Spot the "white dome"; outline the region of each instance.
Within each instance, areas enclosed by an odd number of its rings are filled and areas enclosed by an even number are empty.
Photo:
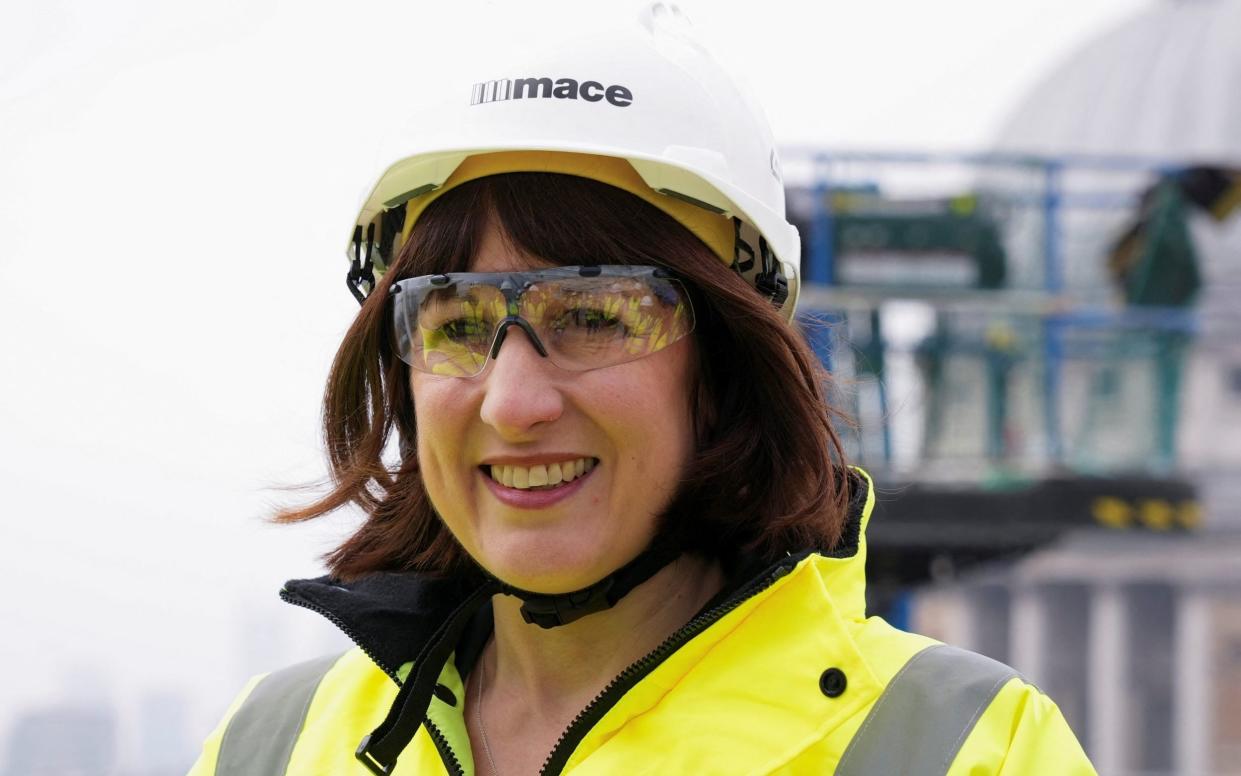
[[[1174,161],[1241,165],[1241,0],[1165,0],[1083,46],[1044,78],[1010,114],[997,138],[996,150],[1045,154],[1086,153],[1138,155]]]

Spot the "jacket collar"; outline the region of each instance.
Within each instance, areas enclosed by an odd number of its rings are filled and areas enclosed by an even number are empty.
[[[396,681],[401,667],[421,653],[428,640],[456,607],[479,586],[479,581],[460,577],[443,578],[414,573],[381,572],[346,584],[329,576],[287,581],[280,594],[285,601],[320,613],[339,628],[372,659],[375,664]]]
[[[437,577],[415,572],[379,572],[348,583],[327,576],[287,581],[280,593],[282,600],[323,614],[365,652],[379,668],[399,683],[400,668],[418,657],[449,615],[482,584],[476,576]],[[865,570],[866,550],[865,529],[875,502],[870,476],[854,467],[847,520],[840,540],[832,549],[812,548],[771,563],[751,564],[736,571],[725,589],[704,608],[708,608],[770,573],[775,566],[786,566],[817,552],[829,561],[820,565],[838,611],[846,619],[865,619]]]
[[[851,493],[848,518],[841,539],[832,550],[822,553],[827,561],[819,565],[823,570],[824,583],[831,592],[835,606],[843,618],[851,620],[862,620],[866,618],[866,578],[865,571],[867,556],[866,530],[876,502],[872,481],[868,473],[857,467],[852,468],[856,475]]]

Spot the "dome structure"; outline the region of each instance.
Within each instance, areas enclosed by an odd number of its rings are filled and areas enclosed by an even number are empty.
[[[1173,161],[1241,167],[1241,0],[1163,0],[1082,46],[1051,71],[1018,104],[1005,121],[996,141],[996,150],[1051,155],[1085,153],[1136,155]]]
[[[1198,165],[1241,170],[1241,0],[1153,0],[1149,7],[1081,46],[1048,72],[1011,111],[993,143],[994,151],[1052,157],[1083,156],[1135,157],[1176,166]],[[1206,333],[1233,342],[1241,322],[1235,302],[1241,291],[1241,213],[1234,212],[1221,223],[1198,210],[1189,223],[1204,278],[1196,306],[1204,316]],[[1127,210],[1062,213],[1072,242],[1088,249],[1067,248],[1067,272],[1100,275],[1105,258],[1099,254],[1134,217]],[[1062,185],[1109,190],[1130,188],[1136,196],[1154,181],[1149,172],[1106,170],[1081,162],[1071,165]]]

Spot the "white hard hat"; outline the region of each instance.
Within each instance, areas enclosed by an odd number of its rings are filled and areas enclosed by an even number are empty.
[[[347,253],[355,261],[350,284],[355,290],[372,268],[381,273],[424,208],[442,193],[463,182],[498,172],[554,171],[592,178],[627,189],[675,217],[774,302],[787,320],[792,317],[798,293],[799,236],[786,218],[783,182],[771,131],[759,107],[694,38],[688,20],[673,3],[655,2],[615,24],[591,23],[589,28],[553,33],[536,28],[510,30],[511,47],[475,51],[434,76],[442,96],[421,98],[417,86],[402,95],[414,103],[415,118],[394,134],[391,161],[363,202]]]

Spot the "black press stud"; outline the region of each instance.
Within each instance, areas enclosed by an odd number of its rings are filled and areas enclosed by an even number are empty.
[[[821,675],[819,681],[820,688],[824,695],[830,698],[835,698],[841,695],[845,691],[847,684],[847,678],[844,672],[838,668],[833,667],[824,671]]]

